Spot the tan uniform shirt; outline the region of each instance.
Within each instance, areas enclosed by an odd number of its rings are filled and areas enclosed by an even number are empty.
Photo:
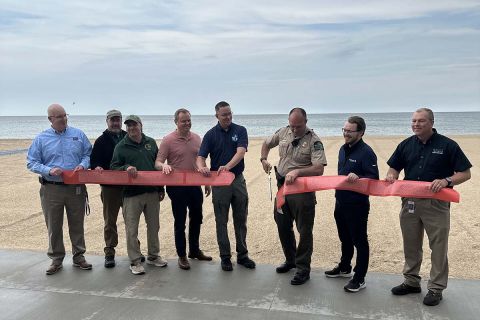
[[[322,143],[317,135],[312,130],[307,127],[305,135],[301,139],[296,139],[289,126],[287,126],[278,130],[275,134],[267,138],[265,141],[269,149],[279,146],[279,154],[280,158],[278,166],[278,173],[283,176],[294,169],[298,169],[320,164],[326,166],[327,162]],[[292,145],[292,141],[298,140],[297,146]]]

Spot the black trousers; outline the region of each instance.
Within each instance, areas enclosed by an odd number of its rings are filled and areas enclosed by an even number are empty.
[[[166,190],[168,195],[171,200],[172,210],[174,218],[174,232],[176,249],[178,256],[186,256],[186,245],[185,228],[188,208],[189,222],[189,230],[188,234],[189,244],[189,251],[194,254],[199,252],[199,240],[200,230],[203,218],[202,210],[203,200],[203,195],[201,187],[195,186],[180,187],[176,186],[167,186]]]
[[[341,242],[341,249],[342,253],[341,257],[340,266],[341,270],[351,270],[351,262],[354,252],[354,246],[357,251],[356,264],[354,270],[354,280],[363,282],[368,269],[369,259],[369,246],[367,232],[368,216],[370,207],[369,203],[342,203],[336,200],[334,215],[337,227],[338,235]]]
[[[297,272],[309,273],[311,268],[310,266],[313,249],[313,231],[315,212],[315,206],[316,202],[315,193],[301,193],[286,196],[286,203],[282,208],[283,214],[278,212],[274,207],[274,217],[278,228],[278,232],[287,264],[296,264]],[[299,240],[297,248],[293,225],[294,220],[299,234]]]

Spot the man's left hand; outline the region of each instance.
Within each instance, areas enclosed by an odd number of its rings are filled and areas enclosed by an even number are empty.
[[[298,169],[297,169],[290,171],[285,177],[285,182],[287,185],[292,184],[293,184],[296,178],[298,177],[299,173]]]
[[[359,178],[359,176],[352,172],[348,174],[347,179],[348,182],[352,183],[358,180]]]
[[[230,169],[228,165],[223,165],[225,166],[220,166],[217,171],[217,175],[218,175],[223,171],[230,171]]]
[[[74,172],[84,170],[84,167],[81,165],[79,165],[75,167]]]
[[[433,181],[432,182],[430,186],[430,190],[436,193],[437,192],[438,192],[445,187],[449,186],[448,185],[448,182],[444,179],[437,179]]]

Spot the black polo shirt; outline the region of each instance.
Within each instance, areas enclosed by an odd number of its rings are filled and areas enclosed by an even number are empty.
[[[462,172],[473,167],[457,143],[451,139],[439,134],[433,129],[434,133],[424,145],[417,136],[411,136],[400,143],[393,154],[387,162],[390,167],[400,172],[403,168],[405,172],[405,180],[424,181],[430,182],[436,179],[441,179],[452,176],[456,172]]]
[[[346,176],[350,173],[354,173],[361,178],[379,179],[379,173],[377,163],[377,158],[372,148],[361,139],[357,143],[350,147],[348,144],[344,144],[339,150],[338,165],[338,175],[342,175]],[[337,200],[343,203],[369,203],[369,196],[360,193],[344,190],[336,190],[335,195]]]
[[[248,140],[247,131],[245,127],[232,123],[226,131],[218,124],[207,132],[203,138],[198,154],[200,157],[207,158],[209,154],[211,159],[210,164],[213,171],[217,170],[220,166],[225,165],[231,160],[236,153],[238,147],[244,147],[246,150],[248,146]],[[244,158],[237,165],[230,170],[236,176],[240,174],[244,171]]]

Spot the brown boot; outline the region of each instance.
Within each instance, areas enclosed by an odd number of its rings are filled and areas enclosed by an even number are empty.
[[[190,265],[188,260],[186,256],[183,256],[178,258],[178,262],[179,268],[183,269],[184,270],[188,270],[190,269]]]
[[[62,264],[51,264],[47,270],[46,269],[46,274],[48,275],[52,275],[56,273],[62,269]]]

